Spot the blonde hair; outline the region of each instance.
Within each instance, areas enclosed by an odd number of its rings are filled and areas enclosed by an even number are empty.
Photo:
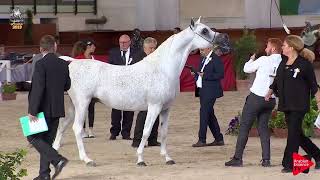
[[[310,50],[306,48],[304,48],[304,43],[302,38],[296,35],[290,35],[286,37],[284,41],[291,47],[293,47],[296,52],[301,56],[311,62],[313,62],[315,58],[315,54]]]
[[[144,41],[144,44],[152,44],[150,43],[157,45],[157,40],[156,39],[151,37],[147,37]]]

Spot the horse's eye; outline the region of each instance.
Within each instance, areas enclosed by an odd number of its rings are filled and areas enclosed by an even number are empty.
[[[206,35],[208,33],[208,29],[204,28],[201,33],[204,35]]]

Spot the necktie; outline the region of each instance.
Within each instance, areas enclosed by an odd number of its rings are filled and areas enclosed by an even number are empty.
[[[207,57],[203,57],[202,56],[201,61],[199,68],[199,72],[200,72],[205,62],[206,58]],[[197,73],[196,76],[196,80],[197,80],[199,76]]]
[[[126,61],[126,52],[128,51],[122,51],[122,58],[125,63]]]
[[[207,57],[202,57],[200,66],[199,67],[200,72],[205,62],[206,58]]]

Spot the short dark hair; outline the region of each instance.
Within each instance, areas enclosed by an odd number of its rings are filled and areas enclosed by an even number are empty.
[[[55,44],[56,42],[54,37],[50,35],[44,35],[40,40],[40,47],[44,50],[50,52],[54,52]]]

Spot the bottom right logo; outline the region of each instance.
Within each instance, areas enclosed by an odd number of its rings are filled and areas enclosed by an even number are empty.
[[[293,175],[297,175],[302,172],[307,173],[309,172],[309,168],[315,164],[307,157],[309,156],[302,156],[297,153],[293,153]]]

